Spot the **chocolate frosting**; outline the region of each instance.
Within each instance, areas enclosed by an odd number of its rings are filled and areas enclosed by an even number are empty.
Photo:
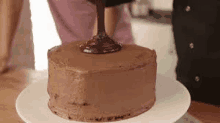
[[[105,35],[99,35],[92,37],[94,38],[85,43],[81,45],[80,46],[81,51],[87,53],[100,54],[111,53],[116,52],[121,50],[122,46],[122,45],[118,43],[113,40],[108,36],[104,34]]]
[[[98,30],[97,35],[93,37],[94,38],[85,43],[80,45],[80,50],[85,53],[101,54],[110,53],[116,52],[121,50],[122,47],[123,46],[112,39],[106,34],[104,22],[104,16],[105,4],[106,0],[95,0],[96,2],[97,13],[98,25]]]
[[[124,44],[123,48],[124,49],[118,52],[106,54],[86,54],[80,51],[78,47],[83,43],[85,43],[88,41],[77,41],[75,42],[69,43],[64,45],[55,47],[50,50],[54,52],[49,52],[49,56],[53,62],[58,63],[59,67],[68,67],[67,69],[71,68],[84,73],[91,72],[98,70],[115,69],[125,69],[125,70],[134,68],[134,69],[139,66],[144,66],[148,64],[156,63],[155,59],[156,57],[156,52],[147,48],[135,45]]]
[[[51,111],[55,114],[66,119],[73,120],[90,122],[101,121],[101,122],[108,121],[112,121],[126,119],[140,114],[150,109],[154,105],[156,97],[155,96],[156,73],[157,67],[155,50],[153,50],[135,45],[124,45],[122,51],[106,54],[88,54],[81,52],[78,47],[81,43],[85,43],[87,41],[77,41],[79,42],[74,42],[64,45],[52,48],[48,53],[49,65],[49,71],[48,92],[50,99],[48,104]]]

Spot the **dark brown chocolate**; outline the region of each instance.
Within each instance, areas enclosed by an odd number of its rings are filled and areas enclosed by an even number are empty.
[[[82,52],[87,53],[100,54],[111,53],[116,52],[121,50],[122,46],[122,45],[116,42],[107,36],[99,37],[99,35],[95,36],[94,35],[93,39],[92,39],[88,41],[84,44],[81,45],[80,48]]]
[[[96,0],[97,13],[98,23],[98,30],[97,35],[93,37],[94,38],[88,41],[84,44],[80,45],[80,50],[85,53],[100,54],[111,53],[116,52],[121,50],[122,46],[122,45],[112,39],[106,34],[104,22],[104,17],[105,1],[101,0]]]

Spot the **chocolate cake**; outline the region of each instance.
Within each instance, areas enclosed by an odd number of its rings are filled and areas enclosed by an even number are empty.
[[[92,39],[88,41],[78,41],[63,45],[58,46],[53,48],[48,51],[49,69],[48,92],[50,98],[48,105],[51,111],[55,114],[66,119],[72,120],[93,122],[98,121],[104,122],[105,121],[115,121],[129,118],[140,114],[150,109],[155,104],[155,95],[156,73],[157,66],[156,59],[156,52],[153,50],[135,45],[122,45],[108,37],[105,31],[104,20],[104,16],[105,0],[95,0],[97,5],[98,25],[98,31],[96,36]]]
[[[150,109],[154,105],[156,97],[155,96],[156,72],[157,68],[156,57],[156,52],[147,48],[135,45],[128,45],[124,44],[121,50],[117,52],[105,54],[91,54],[83,53],[79,48],[82,43],[86,41],[77,41],[71,43],[54,47],[48,51],[49,68],[48,91],[50,98],[48,104],[51,111],[55,114],[63,118],[71,120],[91,122],[102,121],[100,122],[111,121],[115,121],[125,119],[136,116]]]

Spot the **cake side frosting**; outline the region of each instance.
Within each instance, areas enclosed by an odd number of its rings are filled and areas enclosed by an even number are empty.
[[[150,109],[155,102],[156,97],[155,96],[156,72],[157,65],[156,62],[156,51],[134,45],[124,45],[122,50],[118,52],[110,54],[99,55],[81,53],[78,48],[79,41],[71,44],[54,48],[48,52],[49,66],[49,73],[48,92],[50,96],[49,107],[54,113],[66,119],[82,121],[111,121],[129,118],[142,113]]]

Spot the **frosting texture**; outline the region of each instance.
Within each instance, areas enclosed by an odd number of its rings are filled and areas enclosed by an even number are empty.
[[[77,42],[73,42],[68,44],[55,47],[48,51],[49,69],[48,92],[50,98],[48,105],[52,112],[65,119],[81,121],[112,121],[124,119],[136,116],[150,109],[154,104],[156,99],[155,95],[156,73],[157,66],[156,59],[156,52],[153,50],[135,45],[123,45],[122,50],[114,53],[106,54],[87,54],[80,51],[79,46],[86,41],[79,41]]]

